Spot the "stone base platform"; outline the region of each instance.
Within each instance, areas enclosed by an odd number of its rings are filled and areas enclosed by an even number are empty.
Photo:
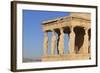
[[[90,54],[68,54],[66,55],[61,55],[49,56],[44,56],[42,57],[42,61],[55,61],[68,60],[83,60],[90,59]]]

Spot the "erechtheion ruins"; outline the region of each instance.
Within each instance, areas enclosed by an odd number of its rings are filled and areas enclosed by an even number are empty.
[[[90,48],[91,43],[90,45],[91,37],[91,17],[90,13],[85,13],[73,12],[68,16],[62,17],[50,20],[44,21],[42,22],[42,26],[44,34],[44,39],[43,48],[44,54],[42,58],[42,61],[50,61],[65,60],[80,60],[89,59],[91,58],[90,54],[90,50],[91,46]],[[65,54],[64,51],[64,37],[67,33],[69,38],[68,45],[69,53]],[[48,55],[48,42],[49,42],[48,38],[51,38],[51,48],[50,51],[51,49],[50,53],[52,54]],[[48,32],[51,32],[52,33],[52,37],[48,37]],[[57,48],[57,51],[58,53],[59,54],[55,55],[55,48]],[[57,34],[58,36],[55,35]]]

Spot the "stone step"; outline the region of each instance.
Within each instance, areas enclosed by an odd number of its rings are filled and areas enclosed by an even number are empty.
[[[42,61],[55,61],[68,60],[84,60],[88,59],[86,60],[90,59],[90,54],[68,54],[66,55],[58,55],[48,56],[44,56],[42,57]]]

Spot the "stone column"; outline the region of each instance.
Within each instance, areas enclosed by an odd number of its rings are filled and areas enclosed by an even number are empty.
[[[58,46],[59,54],[62,55],[64,54],[64,35],[63,28],[60,28],[60,37]]]
[[[75,28],[71,27],[70,30],[71,28],[69,36],[70,37],[69,42],[69,53],[71,54],[75,53],[75,49],[74,51],[75,47],[75,34],[73,29]]]
[[[56,35],[54,30],[52,30],[52,34],[51,43],[51,55],[54,55],[55,54],[56,42]]]
[[[44,41],[43,46],[44,52],[44,56],[47,56],[48,54],[48,32],[44,32]]]
[[[89,43],[89,38],[88,33],[88,29],[85,29],[84,42],[83,43],[82,52],[81,53],[87,54],[88,53]]]

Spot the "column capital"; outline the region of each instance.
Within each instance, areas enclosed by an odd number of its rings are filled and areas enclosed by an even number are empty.
[[[44,36],[48,36],[48,32],[46,31],[44,31]]]
[[[84,27],[84,30],[88,31],[89,29],[90,28]]]
[[[64,30],[64,28],[59,28],[60,30]]]
[[[54,31],[54,29],[51,29],[51,31]]]
[[[52,28],[51,32],[55,32],[54,28],[53,30]]]
[[[69,26],[69,28],[76,28],[74,27],[76,26],[73,25]]]
[[[85,34],[89,34],[88,33],[89,28],[84,28],[85,32]]]
[[[63,28],[58,28],[60,29],[60,33],[63,33],[64,28],[63,30]]]
[[[71,33],[72,32],[74,31],[74,27],[76,26],[70,26]]]
[[[53,29],[51,31],[53,36],[54,34],[55,36],[55,30]]]

